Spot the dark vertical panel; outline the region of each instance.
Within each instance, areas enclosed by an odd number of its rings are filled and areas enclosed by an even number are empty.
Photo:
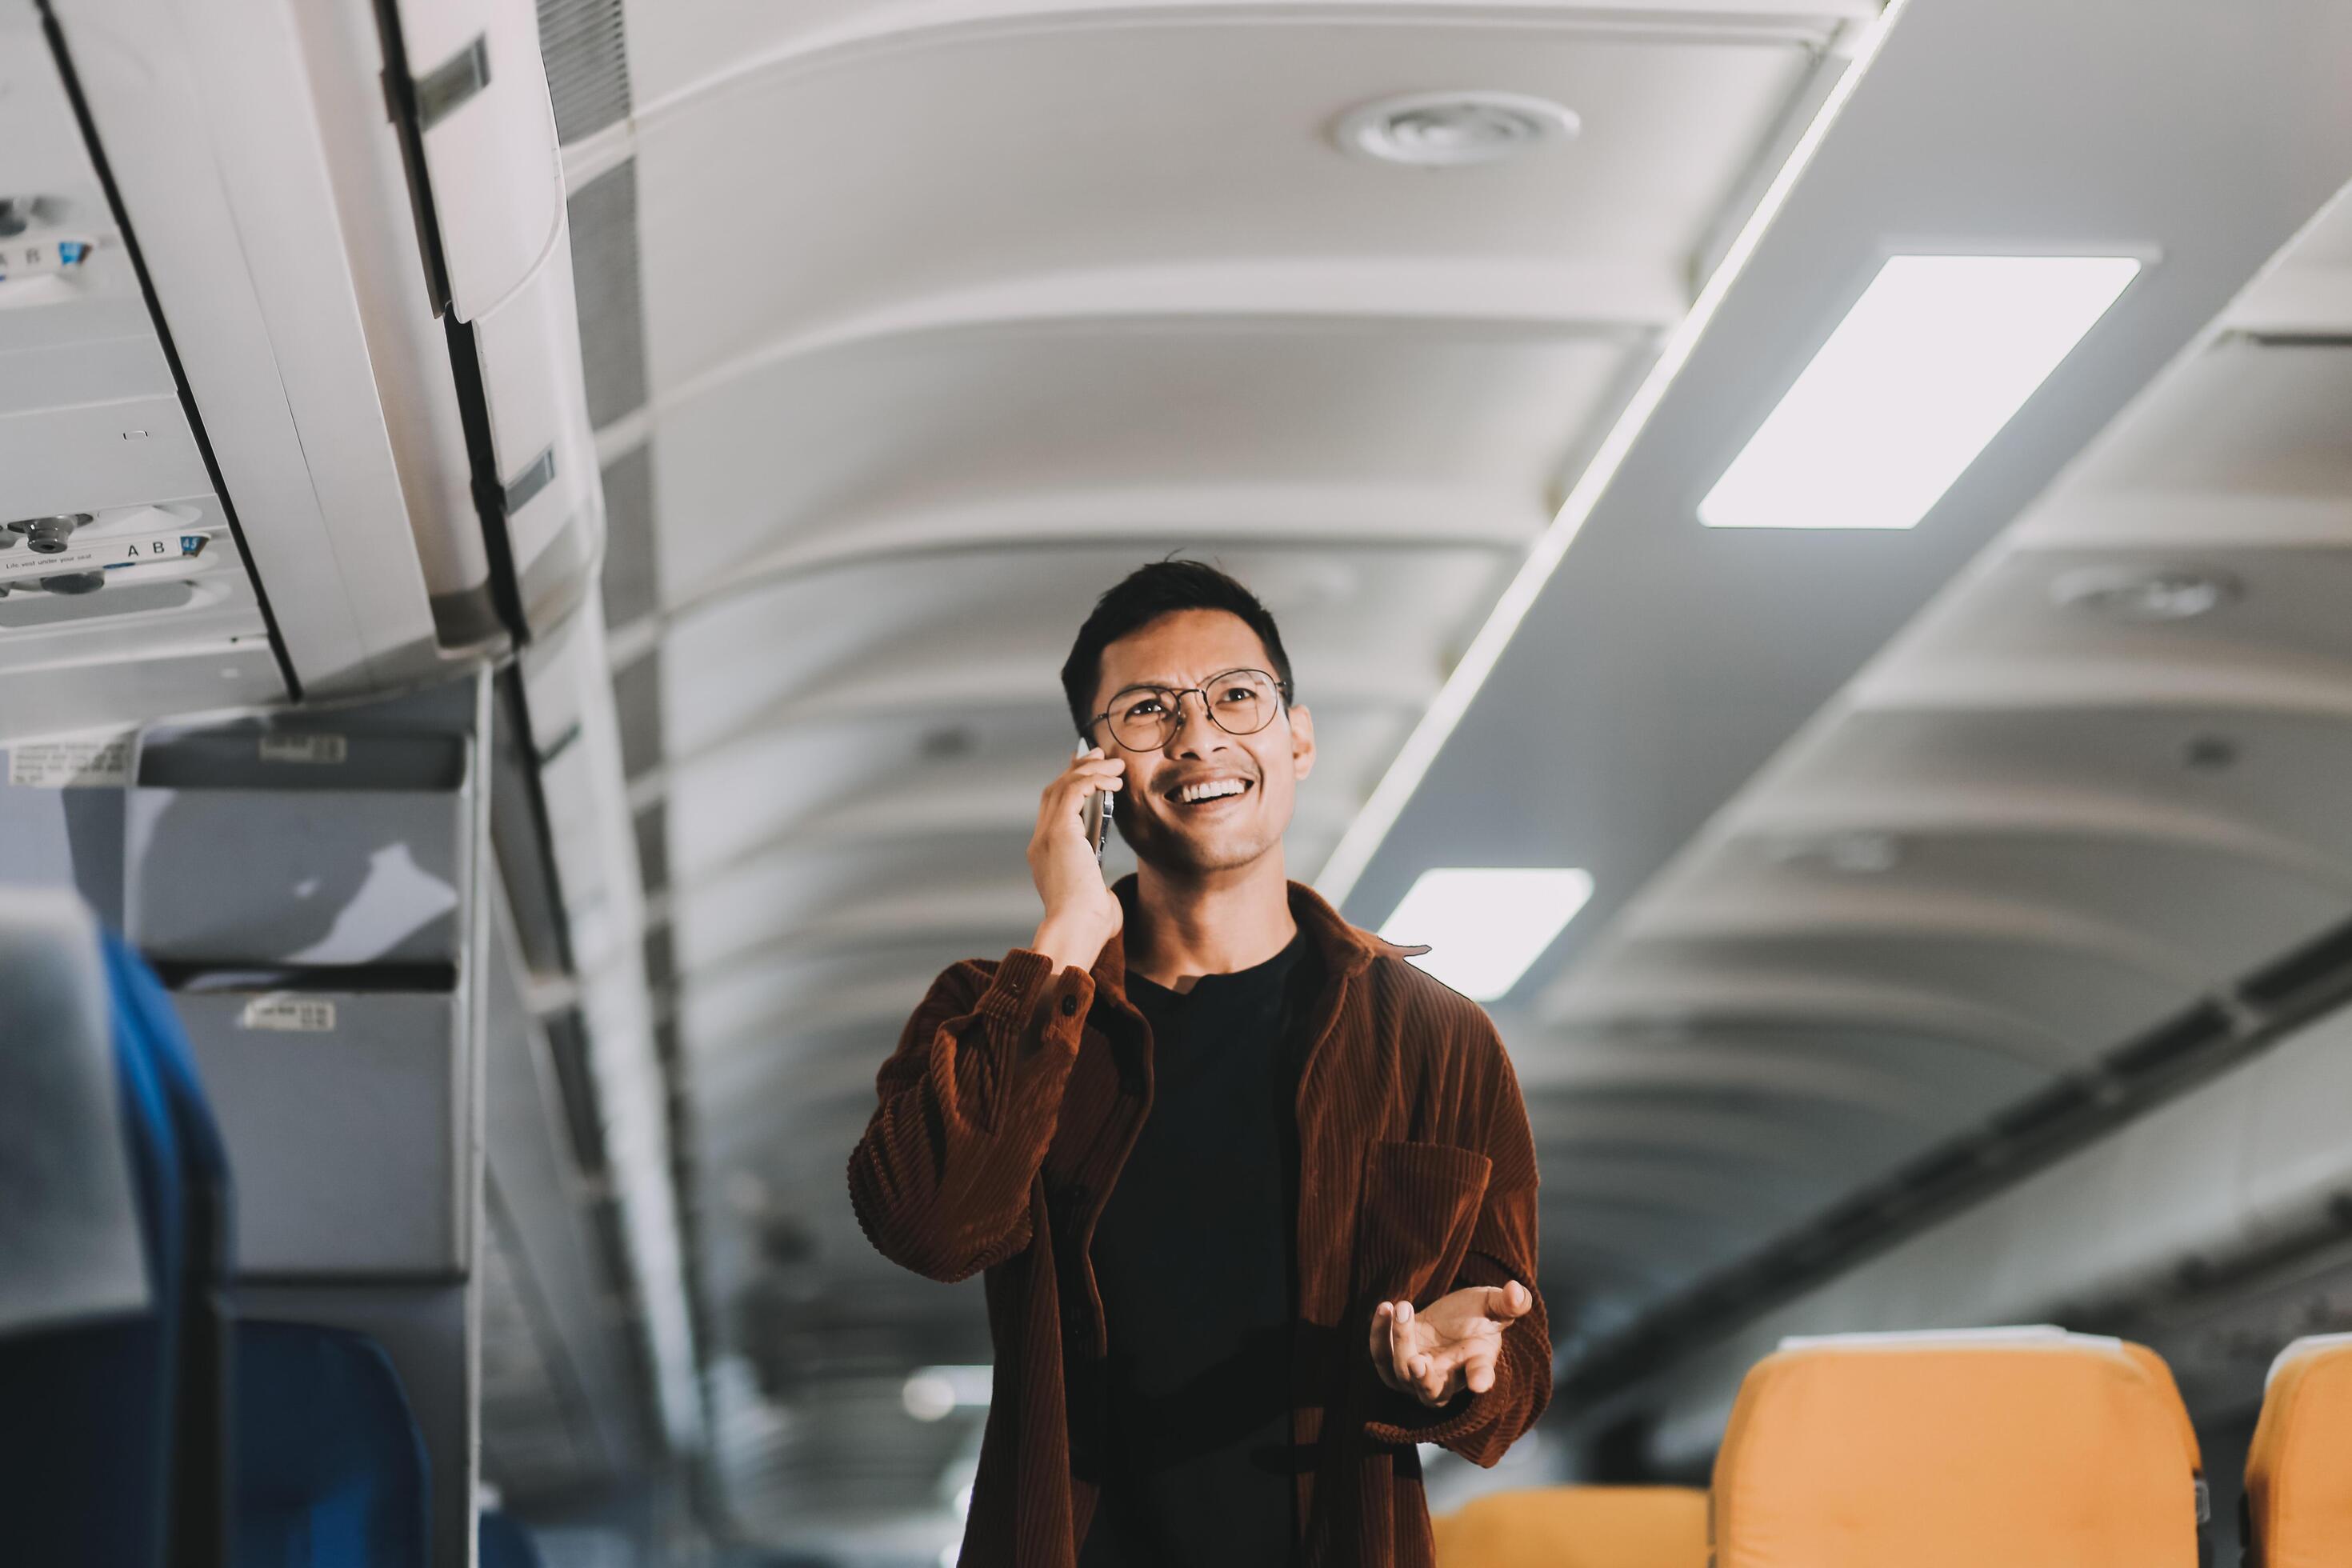
[[[561,142],[570,143],[627,118],[632,106],[625,43],[623,0],[538,0],[537,10],[541,47]]]
[[[614,460],[603,472],[607,523],[606,552],[601,582],[605,622],[609,628],[622,628],[656,611],[661,600],[654,530],[652,459],[649,447],[640,447]]]
[[[570,197],[569,209],[577,313],[591,424],[601,428],[644,405],[648,397],[634,162],[625,162],[584,184]]]
[[[625,776],[633,780],[658,766],[664,755],[661,689],[662,653],[658,646],[614,674],[614,689]]]

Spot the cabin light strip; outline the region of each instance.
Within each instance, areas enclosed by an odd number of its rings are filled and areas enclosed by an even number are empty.
[[[1601,499],[1842,112],[1911,0],[1890,0],[1859,43],[1849,68],[1839,78],[1661,353],[1439,692],[1317,876],[1313,885],[1334,906],[1343,905]]]
[[[1721,528],[1907,530],[1921,521],[2127,287],[2141,265],[2128,257],[1991,255],[1897,255],[1889,259],[1696,509],[1701,524]]]

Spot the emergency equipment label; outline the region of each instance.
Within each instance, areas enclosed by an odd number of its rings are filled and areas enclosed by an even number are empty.
[[[291,1032],[332,1032],[336,1026],[336,1005],[331,999],[283,994],[273,994],[254,997],[246,1004],[240,1021],[244,1028]]]
[[[17,744],[9,749],[8,782],[11,785],[39,788],[119,787],[127,784],[131,737],[128,732],[110,735],[67,737]]]

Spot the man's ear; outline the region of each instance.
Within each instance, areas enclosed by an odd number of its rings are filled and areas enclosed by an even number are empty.
[[[1291,752],[1294,766],[1294,779],[1302,780],[1308,776],[1314,763],[1316,752],[1311,714],[1305,706],[1292,706],[1289,710],[1291,736]]]

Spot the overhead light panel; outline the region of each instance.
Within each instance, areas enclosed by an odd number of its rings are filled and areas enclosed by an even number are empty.
[[[1892,257],[1697,509],[1700,521],[1713,527],[1902,530],[1916,524],[2129,284],[2141,264],[2129,257],[1912,256]]]
[[[991,1401],[992,1368],[987,1364],[931,1366],[920,1369],[908,1377],[902,1388],[902,1402],[908,1414],[919,1421],[935,1423],[960,1408],[987,1407]]]
[[[1384,940],[1405,944],[1428,943],[1433,951],[1412,961],[1443,982],[1476,1001],[1491,1001],[1506,995],[1588,900],[1594,887],[1589,872],[1575,868],[1437,868],[1423,872],[1380,930]]]
[[[1532,608],[1689,360],[1726,298],[1911,2],[1886,0],[1876,19],[1864,25],[1847,63],[1705,281],[1682,322],[1668,335],[1648,370],[1564,498],[1551,522],[1535,542],[1441,689],[1315,878],[1315,887],[1332,904],[1342,907]]]

